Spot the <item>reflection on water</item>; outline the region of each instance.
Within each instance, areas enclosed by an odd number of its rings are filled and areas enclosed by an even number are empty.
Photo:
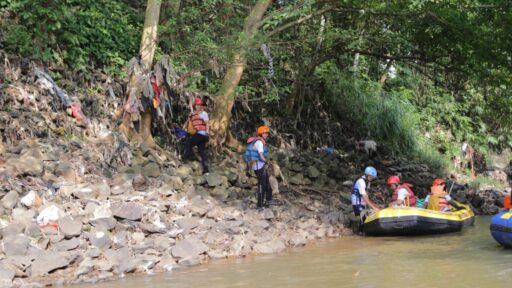
[[[509,287],[512,279],[512,250],[502,249],[491,237],[489,231],[490,217],[478,217],[474,226],[460,233],[437,236],[374,238],[359,237],[355,236],[324,242],[278,255],[253,257],[249,259],[218,261],[189,270],[142,277],[128,277],[122,280],[93,285],[100,288],[111,287],[133,288],[138,287],[205,287],[209,288],[224,287],[306,287],[310,288],[331,287],[474,287]]]

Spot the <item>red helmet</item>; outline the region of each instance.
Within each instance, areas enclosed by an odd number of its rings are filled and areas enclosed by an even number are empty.
[[[387,180],[387,185],[396,184],[398,185],[400,183],[400,179],[399,176],[398,176],[392,175],[394,176],[390,176]]]
[[[432,185],[432,186],[436,186],[445,185],[445,183],[444,179],[440,178],[437,178],[433,180]]]
[[[202,99],[200,98],[195,98],[194,101],[194,105],[202,105],[203,103]]]

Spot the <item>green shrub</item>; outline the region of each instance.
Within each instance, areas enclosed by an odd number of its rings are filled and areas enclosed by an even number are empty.
[[[0,2],[1,13],[9,16],[1,22],[1,29],[5,31],[6,51],[46,62],[66,65],[75,70],[85,70],[88,66],[93,65],[97,68],[109,66],[108,72],[119,72],[126,61],[137,53],[142,29],[143,15],[139,15],[122,2],[103,0],[63,0],[49,1],[26,0],[13,0]]]

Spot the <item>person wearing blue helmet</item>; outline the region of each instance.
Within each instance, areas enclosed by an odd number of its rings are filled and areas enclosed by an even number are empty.
[[[369,199],[368,193],[368,189],[371,181],[375,180],[377,177],[377,170],[371,166],[367,166],[364,171],[364,175],[360,177],[353,183],[351,196],[353,209],[356,216],[360,216],[361,212],[369,206],[371,208],[376,212],[380,211],[379,207]]]

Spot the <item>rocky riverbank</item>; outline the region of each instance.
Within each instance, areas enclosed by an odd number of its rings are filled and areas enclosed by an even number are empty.
[[[0,91],[2,98],[0,117],[0,129],[2,136],[0,143],[0,232],[2,247],[0,258],[0,287],[37,287],[55,284],[93,282],[116,279],[128,273],[141,273],[167,271],[198,265],[214,259],[281,252],[289,247],[301,246],[315,240],[352,234],[348,226],[351,211],[350,193],[352,181],[359,176],[364,165],[370,164],[377,167],[381,176],[374,186],[376,201],[382,204],[388,201],[383,177],[399,173],[404,179],[417,185],[417,194],[426,193],[430,181],[436,176],[426,166],[403,159],[368,158],[353,151],[324,150],[305,152],[272,149],[272,158],[282,168],[274,173],[275,204],[261,212],[254,210],[256,177],[246,177],[240,154],[226,155],[212,164],[211,173],[203,176],[199,162],[181,163],[174,148],[160,154],[143,145],[128,144],[112,127],[118,126],[112,119],[112,110],[122,102],[99,94],[89,100],[83,109],[89,117],[85,126],[83,117],[55,109],[54,95],[36,82],[20,78],[20,82],[3,86]],[[463,185],[457,185],[454,194],[457,199],[470,203],[478,212],[493,213],[499,209],[501,192],[493,190],[472,191]],[[76,104],[79,97],[73,94],[72,99]]]

